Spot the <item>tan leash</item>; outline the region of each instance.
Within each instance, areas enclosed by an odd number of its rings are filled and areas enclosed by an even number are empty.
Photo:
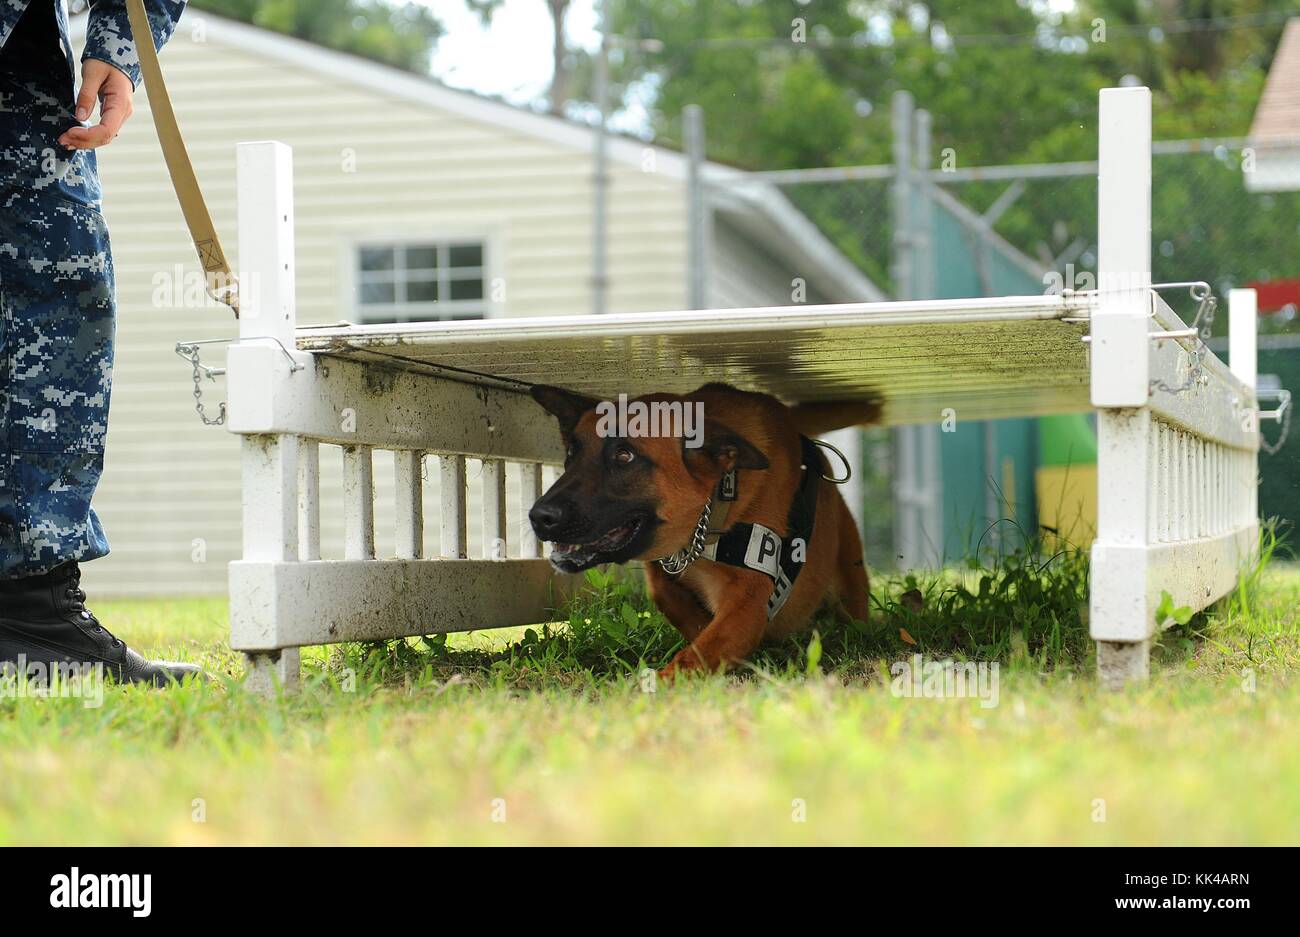
[[[185,146],[165,84],[143,0],[127,0],[127,10],[155,127],[176,195],[204,271],[206,290],[213,299],[229,306],[237,319],[239,315],[238,283],[227,261]]]

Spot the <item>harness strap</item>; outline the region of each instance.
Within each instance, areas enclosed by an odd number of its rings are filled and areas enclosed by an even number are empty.
[[[817,445],[809,438],[801,436],[803,475],[792,501],[787,517],[787,535],[783,537],[764,525],[753,523],[737,523],[706,546],[700,556],[710,560],[763,573],[774,581],[775,587],[768,604],[767,617],[771,621],[783,607],[806,560],[816,518],[816,507],[819,483],[823,473],[823,463]],[[717,526],[723,526],[725,515]]]

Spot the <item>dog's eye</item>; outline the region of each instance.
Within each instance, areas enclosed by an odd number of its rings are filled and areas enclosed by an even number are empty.
[[[636,453],[632,449],[625,447],[620,447],[613,452],[613,458],[614,462],[624,465],[628,464],[634,461],[636,457]]]

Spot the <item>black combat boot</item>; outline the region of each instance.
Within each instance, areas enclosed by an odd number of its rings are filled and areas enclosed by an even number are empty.
[[[106,678],[120,682],[145,682],[160,686],[202,674],[193,664],[148,661],[108,632],[85,606],[86,595],[80,588],[80,570],[76,562],[68,562],[43,575],[14,580],[0,580],[0,669],[7,664],[17,665],[21,655],[28,663],[89,665],[102,664]]]

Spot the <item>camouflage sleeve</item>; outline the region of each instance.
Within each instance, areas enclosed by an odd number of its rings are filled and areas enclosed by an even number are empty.
[[[86,43],[82,59],[94,58],[114,66],[126,74],[137,87],[141,81],[140,69],[126,7],[126,0],[92,0],[88,21]],[[145,7],[152,31],[155,48],[161,48],[171,37],[187,0],[145,0]]]

